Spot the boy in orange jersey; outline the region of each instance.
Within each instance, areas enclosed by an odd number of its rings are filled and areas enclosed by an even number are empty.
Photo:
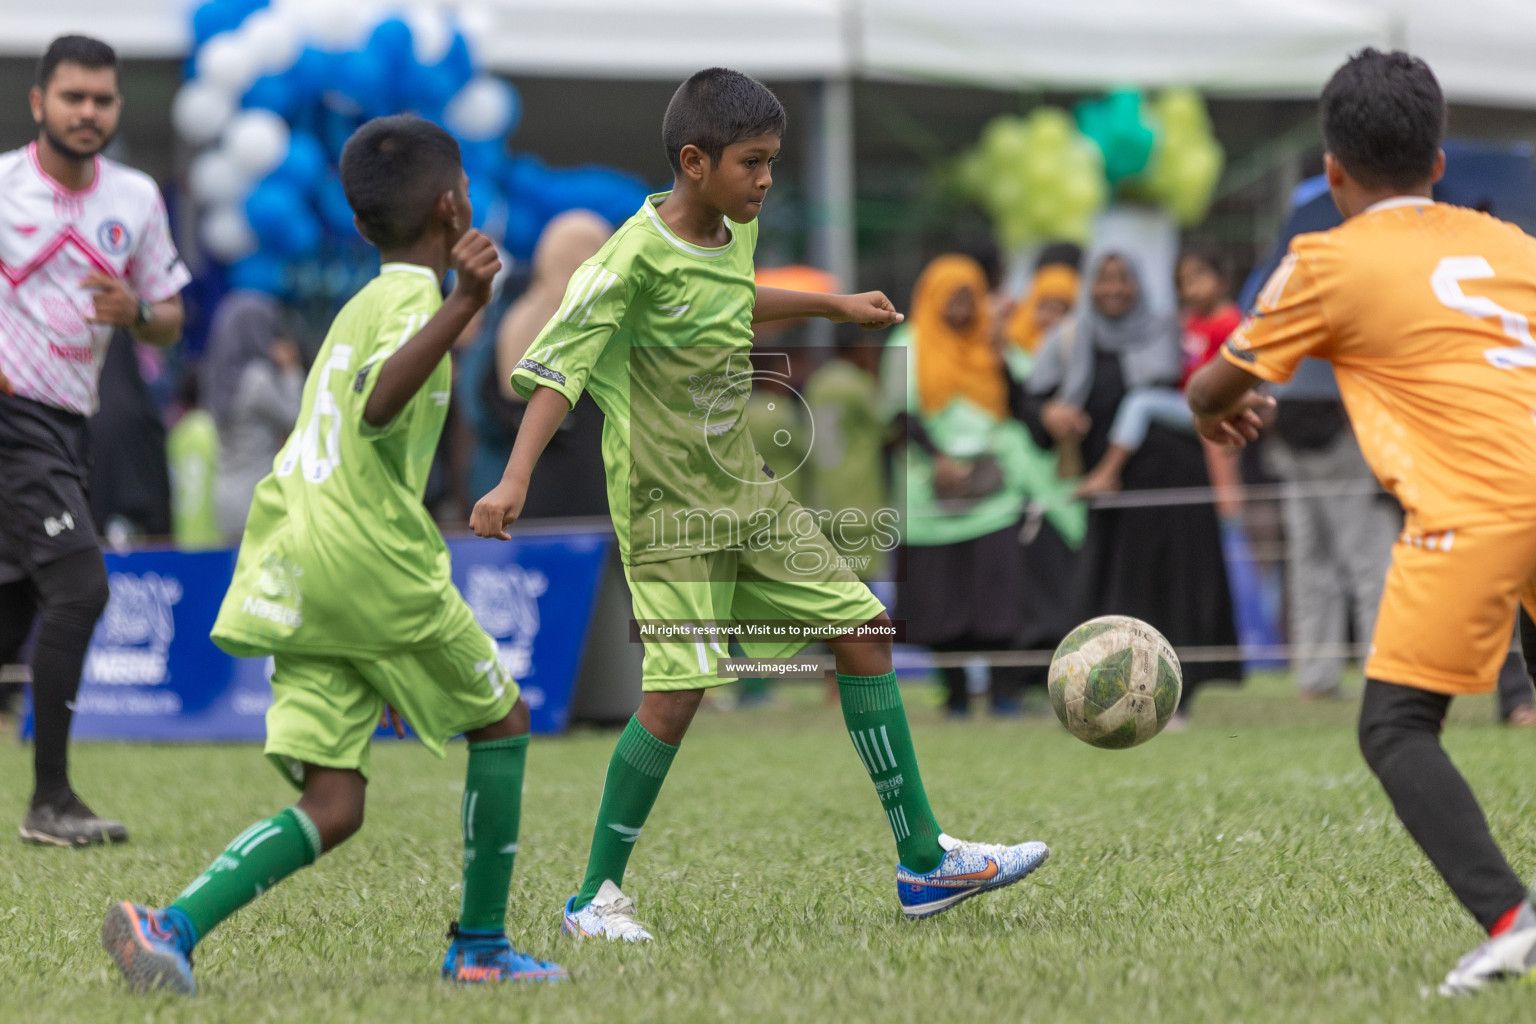
[[[1431,69],[1415,57],[1366,49],[1340,67],[1322,93],[1321,118],[1328,182],[1346,223],[1330,231],[1299,236],[1222,354],[1192,379],[1187,394],[1202,435],[1238,446],[1258,436],[1258,408],[1271,402],[1251,390],[1263,381],[1285,382],[1307,354],[1330,360],[1362,449],[1378,478],[1400,501],[1408,515],[1387,578],[1368,663],[1359,730],[1361,749],[1408,831],[1491,939],[1459,961],[1439,989],[1446,995],[1476,991],[1494,980],[1529,975],[1536,966],[1536,918],[1528,892],[1495,843],[1476,799],[1440,744],[1439,732],[1453,696],[1493,690],[1518,602],[1536,610],[1536,345],[1529,326],[1536,309],[1536,241],[1512,226],[1477,212],[1432,202],[1431,187],[1443,172],[1444,99]]]

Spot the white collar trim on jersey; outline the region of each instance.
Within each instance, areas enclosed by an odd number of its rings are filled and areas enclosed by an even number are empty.
[[[393,272],[404,272],[420,274],[427,277],[441,288],[441,282],[436,273],[428,267],[404,262],[390,262],[382,264],[379,271],[380,275]]]
[[[1436,204],[1431,197],[1420,196],[1400,195],[1379,201],[1366,208],[1362,213],[1369,213],[1383,210],[1414,206],[1428,206]]]
[[[665,240],[679,250],[691,255],[706,258],[711,258],[723,255],[732,249],[736,240],[734,231],[728,227],[732,240],[722,247],[710,248],[697,246],[678,237],[661,219],[655,209],[655,204],[651,201],[656,197],[652,196],[646,199],[642,208]]]

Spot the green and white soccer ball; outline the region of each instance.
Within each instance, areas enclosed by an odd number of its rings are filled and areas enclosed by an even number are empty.
[[[1112,615],[1095,618],[1076,627],[1056,649],[1049,671],[1048,696],[1059,720],[1073,735],[1091,745],[1107,749],[1125,749],[1142,743],[1158,735],[1178,708],[1183,680],[1177,656],[1168,641],[1152,626],[1136,618]]]

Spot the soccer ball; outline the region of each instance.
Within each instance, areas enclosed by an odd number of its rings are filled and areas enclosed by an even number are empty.
[[[1125,749],[1149,740],[1163,730],[1178,706],[1182,689],[1181,668],[1170,643],[1152,625],[1128,616],[1097,617],[1076,627],[1057,647],[1049,670],[1048,693],[1057,717],[1072,734],[1090,745],[1107,749]]]

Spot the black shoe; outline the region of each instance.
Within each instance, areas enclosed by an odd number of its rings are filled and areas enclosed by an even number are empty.
[[[21,840],[32,844],[71,847],[127,842],[128,835],[126,827],[120,822],[100,818],[76,796],[71,794],[61,805],[46,803],[30,808],[19,830]]]

